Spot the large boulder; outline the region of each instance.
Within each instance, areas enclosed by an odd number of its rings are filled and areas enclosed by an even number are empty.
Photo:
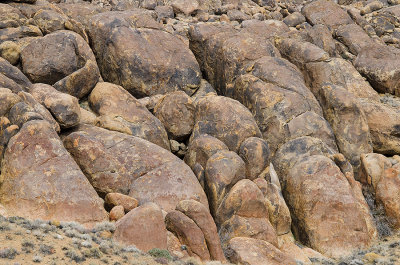
[[[98,81],[100,76],[94,55],[89,46],[81,36],[71,31],[58,31],[33,41],[24,48],[21,53],[21,59],[23,72],[27,75],[30,80],[35,83],[43,83],[52,85],[59,91],[81,98],[85,96],[91,91]]]
[[[116,229],[112,238],[116,241],[126,245],[133,245],[143,251],[148,251],[154,248],[167,249],[167,231],[164,223],[164,219],[162,211],[155,203],[148,203],[132,210],[116,223]]]
[[[337,4],[333,1],[325,0],[314,1],[309,3],[302,8],[302,13],[306,18],[308,22],[312,25],[322,24],[325,25],[332,31],[336,30],[339,26],[353,23],[353,21],[349,15]]]
[[[92,17],[89,34],[93,43],[93,47],[103,78],[107,81],[121,85],[136,97],[148,96],[181,90],[190,95],[198,88],[201,78],[199,66],[193,54],[185,44],[178,38],[166,32],[159,30],[159,25],[149,16],[138,11],[127,11],[125,12],[108,12],[96,15]]]
[[[251,238],[243,237],[237,237],[230,240],[229,245],[226,252],[229,253],[228,257],[231,262],[240,264],[259,265],[266,265],[264,264],[277,265],[284,264],[293,265],[297,264],[294,259],[287,255],[283,253],[278,249],[271,244],[265,241]]]
[[[238,151],[242,142],[247,138],[255,136],[256,137],[260,137],[261,133],[252,115],[249,110],[237,101],[223,96],[208,96],[199,100],[196,105],[195,120],[195,126],[191,137],[195,138],[203,134],[208,134],[217,138],[226,144],[231,151]]]
[[[194,114],[195,110],[193,102],[191,98],[186,94],[182,91],[178,91],[167,94],[166,96],[159,100],[154,109],[154,114],[164,125],[168,133],[170,138],[176,140],[183,140],[190,135],[194,126]]]
[[[167,133],[162,123],[147,110],[141,103],[122,87],[111,83],[101,82],[96,85],[89,97],[89,102],[92,109],[99,115],[99,125],[104,128],[111,130],[127,133],[127,134],[142,138],[160,146],[170,151],[170,148]]]
[[[246,178],[253,180],[257,178],[270,164],[270,153],[268,145],[266,141],[260,138],[254,137],[250,137],[243,142],[240,147],[239,154],[245,163],[246,169]]]
[[[175,209],[183,213],[195,222],[197,226],[201,229],[204,235],[210,255],[211,260],[217,260],[224,261],[226,260],[221,247],[220,240],[217,232],[217,228],[211,215],[208,209],[202,204],[194,200],[182,200]]]
[[[373,87],[378,91],[382,93],[390,93],[399,96],[400,92],[399,80],[400,76],[399,67],[399,62],[400,50],[393,47],[377,44],[372,44],[361,49],[356,58],[354,64],[357,70],[366,77]]]
[[[369,226],[367,222],[365,214],[353,192],[348,180],[332,160],[324,156],[319,155],[315,155],[304,158],[297,163],[289,172],[283,192],[292,214],[293,220],[296,225],[295,234],[304,243],[310,246],[325,255],[332,257],[339,257],[350,253],[359,248],[368,246],[371,241]]]
[[[179,211],[171,211],[166,215],[165,220],[166,226],[168,230],[175,234],[178,238],[180,242],[187,246],[188,253],[192,256],[196,256],[203,260],[210,260],[210,256],[204,235],[202,231],[194,221],[183,213]]]
[[[196,177],[186,164],[167,150],[140,138],[91,126],[81,125],[77,131],[71,133],[64,138],[64,144],[80,166],[96,190],[102,194],[113,192],[117,192],[132,196],[138,200],[140,205],[146,202],[155,202],[166,211],[174,210],[176,205],[180,200],[189,199],[196,199],[208,207],[207,199],[203,190]]]
[[[201,135],[193,139],[188,146],[188,150],[185,156],[184,161],[193,169],[197,162],[204,169],[206,168],[206,164],[209,158],[219,151],[224,150],[228,150],[228,148],[223,142],[216,138],[212,136],[205,134],[206,135]]]
[[[205,189],[210,203],[210,207],[211,213],[215,216],[218,208],[224,197],[229,191],[239,180],[244,179],[246,175],[245,168],[245,163],[235,152],[223,150],[216,153],[208,159],[205,169]]]
[[[358,100],[354,96],[354,95],[341,87],[327,84],[320,88],[319,95],[321,105],[324,106],[324,116],[330,123],[335,134],[337,144],[340,151],[350,162],[353,166],[357,174],[360,166],[360,155],[364,153],[368,153],[372,152],[372,146],[367,119]]]
[[[85,224],[90,224],[107,220],[108,216],[103,206],[103,200],[99,198],[97,194],[76,163],[64,147],[57,134],[48,122],[40,120],[26,122],[19,132],[9,142],[2,161],[1,176],[0,201],[4,206],[9,214],[34,219],[55,219],[65,221],[75,221]]]

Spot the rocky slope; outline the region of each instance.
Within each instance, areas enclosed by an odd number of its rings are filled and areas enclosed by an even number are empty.
[[[101,251],[110,263],[181,264],[210,261],[240,264],[361,264],[365,263],[396,264],[400,211],[400,2],[395,0],[382,1],[210,0],[12,0],[0,3],[0,214],[1,220],[0,263],[12,256],[18,262],[95,262]],[[81,236],[56,243],[57,233],[64,239],[72,221],[79,223]],[[104,232],[112,239],[110,254],[101,250]],[[44,220],[33,224],[50,232],[49,242],[37,235],[44,232],[30,227],[35,219]],[[31,251],[21,242],[25,237],[41,241],[33,244],[38,247]],[[113,229],[98,230],[99,224],[112,221]],[[53,243],[56,255],[43,253]],[[135,250],[132,257],[125,248]],[[156,258],[142,254],[149,251]]]

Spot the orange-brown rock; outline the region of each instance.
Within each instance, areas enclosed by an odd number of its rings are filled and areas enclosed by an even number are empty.
[[[193,54],[189,49],[179,38],[159,29],[160,25],[143,11],[130,10],[122,12],[105,12],[92,17],[89,29],[89,34],[93,44],[93,48],[104,80],[123,86],[127,90],[136,97],[148,96],[170,92],[178,90],[182,90],[191,95],[200,84],[201,76],[199,66]]]
[[[267,218],[242,217],[238,215],[233,215],[232,217],[220,225],[219,233],[222,243],[225,249],[230,239],[237,237],[241,237],[252,238],[262,240],[270,243],[276,247],[278,247],[278,241],[276,233],[274,229]]]
[[[229,245],[227,249],[228,257],[231,262],[240,264],[259,265],[271,264],[272,265],[278,265],[285,264],[292,265],[296,264],[295,260],[286,254],[283,253],[278,249],[271,244],[265,241],[256,239],[241,237],[237,237],[230,240]]]
[[[221,150],[228,150],[228,148],[223,142],[216,138],[209,135],[205,134],[194,138],[190,141],[187,152],[184,159],[185,163],[189,165],[193,169],[197,163],[205,169],[208,159],[216,153]]]
[[[167,133],[162,123],[147,110],[141,103],[122,87],[111,83],[101,82],[96,85],[89,97],[89,102],[92,108],[100,117],[100,126],[110,130],[122,132],[145,139],[162,147],[168,150],[170,149]],[[110,120],[113,122],[106,122]]]
[[[120,205],[113,207],[110,212],[109,217],[111,221],[117,221],[122,218],[125,214],[124,207]]]
[[[47,121],[39,120],[26,122],[19,132],[9,142],[2,163],[1,175],[0,202],[5,207],[9,214],[34,219],[54,219],[66,221],[75,221],[85,224],[90,224],[107,220],[108,216],[103,207],[103,200],[99,198],[97,194],[68,152],[64,148],[61,141],[55,131]]]
[[[185,244],[187,248],[189,255],[193,256],[197,256],[204,260],[210,260],[210,254],[202,231],[193,220],[188,217],[180,211],[171,211],[165,216],[165,221],[167,229],[175,234],[181,242]]]
[[[188,257],[189,255],[187,251],[187,249],[182,249],[182,244],[176,236],[171,232],[167,230],[167,249],[171,254],[180,258]]]
[[[205,188],[210,204],[210,210],[214,217],[224,197],[236,183],[240,180],[245,178],[245,163],[237,154],[232,151],[223,150],[218,152],[209,158],[206,165],[205,172]]]
[[[112,238],[116,241],[126,245],[134,245],[139,249],[143,251],[147,251],[154,248],[167,249],[167,231],[164,222],[164,218],[161,210],[155,203],[149,203],[133,209],[116,223],[116,229]]]
[[[243,142],[240,147],[239,154],[245,163],[246,169],[246,178],[253,180],[257,178],[264,170],[265,168],[269,166],[270,160],[270,153],[268,145],[266,141],[260,138],[254,137],[250,137]]]
[[[175,92],[169,93],[158,102],[154,109],[154,114],[164,125],[168,133],[170,139],[180,140],[184,139],[191,134],[194,124],[194,111],[195,109],[191,98],[187,94],[182,91],[177,91]]]
[[[277,185],[268,182],[262,178],[258,178],[253,181],[263,193],[264,197],[265,197],[269,215],[269,220],[274,228],[278,236],[285,234],[290,232],[291,226],[291,219],[290,212],[287,206],[280,189]]]
[[[22,100],[19,96],[13,93],[12,92],[12,91],[6,88],[0,88],[0,116],[4,116],[8,114],[9,111],[14,105]]]
[[[385,210],[385,213],[389,220],[392,226],[397,229],[400,227],[400,202],[399,204],[400,198],[399,196],[400,192],[400,171],[394,168],[390,168],[385,170],[383,176],[378,183],[376,189],[376,199],[378,204],[382,204]]]
[[[239,149],[242,142],[246,139],[253,136],[260,137],[261,135],[260,131],[250,111],[237,101],[227,97],[219,96],[208,96],[199,100],[196,105],[195,120],[195,126],[191,137],[194,138],[204,134],[208,134],[219,139],[228,146],[229,150],[237,152]]]
[[[295,235],[303,242],[325,255],[332,257],[339,257],[351,252],[358,248],[368,246],[371,241],[370,232],[364,212],[357,199],[353,194],[351,186],[346,178],[334,162],[325,156],[317,155],[313,155],[300,160],[289,172],[283,192],[287,202],[291,210],[293,220],[296,225]],[[314,208],[309,206],[314,204]]]
[[[122,206],[125,212],[129,212],[130,211],[138,206],[138,201],[134,198],[123,194],[117,193],[108,193],[105,198],[105,203],[114,206],[118,206],[118,205]]]
[[[185,199],[194,199],[208,205],[206,196],[196,177],[186,164],[167,150],[140,138],[87,125],[80,125],[77,131],[70,134],[64,138],[64,143],[67,148],[97,191],[103,194],[114,192],[128,194],[135,198],[142,204],[149,201],[156,202],[166,211],[173,210],[178,202]]]
[[[183,213],[195,222],[197,226],[201,229],[204,235],[210,255],[211,260],[227,261],[223,253],[221,246],[220,239],[218,235],[217,228],[211,215],[209,211],[206,206],[194,200],[183,200],[176,206],[176,210],[177,210]]]

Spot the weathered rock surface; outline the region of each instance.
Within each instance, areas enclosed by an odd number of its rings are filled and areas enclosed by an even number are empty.
[[[4,155],[1,172],[0,200],[9,214],[21,216],[34,219],[39,218],[48,220],[53,219],[68,221],[75,221],[86,224],[90,224],[107,220],[107,214],[103,207],[103,201],[98,196],[95,191],[70,155],[64,148],[61,141],[54,130],[48,122],[40,120],[36,120],[25,123],[21,129],[10,141]]]
[[[101,82],[96,85],[89,97],[89,102],[93,110],[99,115],[99,125],[103,128],[124,133],[145,139],[170,151],[170,146],[167,134],[162,123],[147,110],[141,103],[122,87],[111,83]]]
[[[189,199],[195,199],[208,206],[206,197],[196,177],[187,165],[167,150],[140,138],[106,130],[98,127],[81,125],[77,131],[70,134],[64,139],[64,144],[74,158],[97,191],[101,193],[117,192],[134,197],[141,205],[145,202],[157,202],[165,211],[174,210],[176,205],[180,200]]]
[[[246,169],[246,178],[253,180],[257,178],[265,169],[270,163],[270,153],[268,145],[266,141],[260,138],[250,137],[243,142],[240,147],[239,154],[245,163]]]
[[[76,97],[81,98],[85,96],[91,91],[98,81],[100,76],[94,55],[89,46],[81,36],[71,31],[58,31],[33,41],[24,48],[21,53],[21,58],[23,71],[33,83],[45,83],[53,86],[58,90]]]
[[[188,253],[192,256],[196,256],[203,260],[210,260],[210,254],[202,231],[195,222],[183,213],[179,211],[171,211],[166,215],[165,220],[166,226],[168,230],[175,234],[182,243],[187,246]]]
[[[271,244],[265,241],[251,238],[241,237],[237,237],[230,240],[228,250],[229,255],[228,257],[232,262],[237,263],[247,264],[254,265],[260,265],[269,264],[273,265],[284,264],[296,264],[295,260],[283,253],[278,249]]]
[[[217,228],[211,215],[206,207],[202,204],[194,200],[183,200],[176,206],[176,210],[180,211],[188,217],[193,220],[203,233],[209,252],[211,260],[215,260],[226,261],[225,257],[222,250],[219,237],[217,232]]]
[[[73,127],[79,124],[81,115],[78,99],[68,94],[63,93],[58,91],[50,85],[44,84],[35,84],[31,86],[30,92],[35,99],[41,104],[45,106],[51,113],[55,118],[62,128],[67,128]]]
[[[110,205],[117,206],[122,206],[125,212],[129,212],[130,211],[138,206],[138,201],[134,198],[123,194],[117,193],[108,193],[105,198],[105,203]]]
[[[178,91],[167,94],[164,98],[160,99],[154,109],[154,114],[162,123],[165,127],[169,135],[169,138],[177,140],[185,139],[186,137],[190,135],[194,126],[194,116],[195,108],[192,100],[187,94],[182,91]]]
[[[211,212],[215,217],[217,210],[225,196],[229,191],[239,180],[244,179],[246,175],[245,168],[245,163],[237,154],[232,151],[223,150],[216,153],[209,158],[206,165],[205,170],[205,190],[207,194],[210,204],[210,208]]]
[[[113,239],[121,243],[128,245],[134,245],[142,251],[147,251],[154,248],[167,249],[167,231],[164,222],[164,218],[161,210],[155,203],[148,203],[132,210],[116,223],[116,229],[113,236]]]
[[[208,134],[217,138],[226,144],[231,151],[238,151],[242,142],[249,137],[260,137],[261,135],[260,131],[250,111],[237,101],[226,97],[218,96],[206,96],[197,102],[195,116],[195,124],[192,135],[192,139],[203,134]]]
[[[378,91],[384,93],[390,93],[398,96],[400,95],[399,80],[400,75],[398,69],[399,69],[398,65],[399,61],[400,51],[393,47],[375,44],[364,47],[358,54],[354,63],[355,66],[358,71],[367,78],[371,85]]]
[[[170,92],[178,90],[182,90],[191,95],[200,84],[201,76],[198,64],[193,54],[184,44],[181,40],[166,32],[158,30],[159,26],[152,18],[137,11],[125,11],[127,12],[101,13],[92,18],[89,34],[93,43],[93,47],[103,78],[107,81],[121,85],[136,97],[148,96]]]

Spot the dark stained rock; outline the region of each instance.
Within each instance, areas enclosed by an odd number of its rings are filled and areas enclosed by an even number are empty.
[[[331,58],[329,62],[312,62],[306,64],[306,73],[310,87],[314,94],[316,95],[325,82],[327,82],[342,87],[355,96],[359,98],[364,98],[373,101],[378,101],[379,97],[378,94],[365,79],[361,76],[350,62],[340,58]]]
[[[306,18],[312,25],[321,24],[325,25],[332,31],[333,31],[342,25],[348,24],[352,24],[354,22],[347,13],[338,5],[335,2],[327,0],[320,0],[314,1],[309,3],[302,8],[302,13]]]
[[[61,12],[57,12],[54,10],[46,10],[42,9],[35,13],[33,17],[33,21],[35,25],[39,27],[41,31],[45,34],[48,34],[58,30],[64,30],[65,28],[65,23],[67,23],[69,19],[66,15],[62,14],[59,13]]]
[[[45,83],[53,86],[60,91],[74,96],[78,98],[82,98],[90,92],[96,84],[100,77],[94,56],[89,46],[81,36],[71,31],[58,31],[33,41],[24,48],[21,53],[21,58],[23,71],[33,83]]]
[[[254,181],[260,190],[262,191],[265,198],[269,214],[269,220],[274,228],[278,236],[286,234],[290,232],[291,228],[291,219],[290,212],[288,208],[281,192],[280,187],[279,187],[273,183],[268,182],[262,178],[258,178],[254,180]]]
[[[305,22],[306,20],[304,16],[300,13],[298,12],[294,12],[292,13],[283,19],[283,22],[290,27],[294,27],[300,24]]]
[[[373,147],[374,151],[379,153],[388,154],[392,155],[400,153],[400,119],[399,121],[400,112],[399,110],[391,106],[378,102],[366,100],[361,100],[360,102],[362,109],[364,112],[367,120]]]
[[[204,235],[201,229],[197,226],[195,222],[183,213],[179,211],[171,211],[166,215],[165,220],[166,226],[168,230],[175,234],[182,243],[187,246],[188,253],[192,256],[198,256],[202,260],[210,260],[210,256]]]
[[[68,94],[63,93],[58,91],[50,85],[37,83],[31,86],[30,92],[35,99],[41,104],[45,106],[52,114],[60,125],[60,126],[64,128],[68,128],[73,127],[79,124],[81,115],[78,99]]]
[[[160,99],[154,109],[154,114],[164,125],[169,135],[169,138],[177,140],[184,139],[191,134],[194,124],[194,114],[195,110],[192,99],[188,95],[182,91],[178,91],[167,94],[164,98]]]
[[[267,264],[276,265],[285,264],[292,265],[297,264],[294,259],[283,253],[277,248],[271,244],[265,241],[251,238],[243,237],[237,237],[230,240],[229,245],[226,252],[229,253],[228,258],[231,262],[235,263],[239,263],[253,265],[262,265]]]
[[[99,198],[95,191],[70,155],[64,148],[61,141],[55,131],[47,121],[35,120],[24,124],[19,132],[9,142],[2,162],[0,200],[8,212],[13,215],[34,219],[54,219],[62,221],[75,221],[85,224],[90,224],[107,220],[108,216],[103,207],[103,200]]]
[[[21,91],[27,91],[30,89],[29,88],[32,84],[26,76],[16,67],[12,65],[6,60],[2,58],[0,58],[0,87],[4,87],[9,89],[15,93],[17,93]]]
[[[186,154],[184,159],[185,163],[189,165],[193,170],[197,163],[204,169],[206,168],[206,164],[210,157],[219,151],[224,150],[228,150],[228,148],[223,142],[212,136],[206,134],[196,137],[191,140]]]
[[[202,204],[194,200],[183,200],[176,206],[176,210],[177,210],[183,213],[195,222],[197,226],[201,229],[204,235],[210,255],[210,258],[213,260],[226,261],[226,259],[221,248],[220,239],[217,232],[217,228],[211,215],[206,207]]]
[[[268,145],[266,141],[260,138],[255,137],[251,137],[242,142],[240,147],[239,154],[245,163],[246,169],[246,178],[253,180],[257,178],[264,170],[265,168],[269,166],[270,162],[270,153]]]
[[[205,169],[205,189],[209,200],[211,212],[215,218],[217,210],[225,196],[236,183],[240,180],[245,178],[246,174],[244,161],[234,152],[225,150],[221,150],[210,157],[207,162]]]
[[[337,144],[340,151],[351,163],[356,173],[356,179],[358,179],[358,170],[360,166],[360,155],[364,153],[368,153],[372,152],[372,147],[368,124],[366,117],[358,100],[350,93],[346,90],[338,86],[326,84],[319,90],[319,96],[321,104],[324,108],[324,116],[330,123],[335,134]]]
[[[382,93],[390,93],[399,96],[400,94],[400,86],[399,77],[400,79],[399,64],[400,50],[393,47],[375,44],[364,47],[358,54],[354,63],[355,67],[362,75],[366,77],[374,89]]]
[[[367,46],[375,43],[361,27],[355,24],[346,24],[348,25],[343,25],[338,28],[335,34],[337,39],[347,46],[350,52],[356,55],[365,47]]]
[[[325,51],[332,57],[333,57],[337,54],[335,41],[332,36],[332,35],[327,26],[321,24],[317,24],[312,27],[307,29],[307,37],[309,38],[309,42],[310,42],[316,45]]]
[[[26,18],[18,9],[7,4],[0,4],[0,29],[14,27],[22,26],[25,22]]]
[[[18,96],[23,99],[23,102],[27,105],[30,110],[31,111],[35,112],[40,118],[41,119],[45,120],[50,123],[56,132],[60,132],[60,126],[49,111],[41,104],[30,94],[22,91],[18,93]]]
[[[116,229],[113,235],[113,239],[116,241],[126,245],[133,245],[144,252],[154,248],[167,249],[167,231],[164,222],[164,218],[161,210],[155,203],[149,203],[133,209],[116,223]]]
[[[15,27],[0,29],[0,45],[2,42],[9,41],[15,41],[22,38],[29,37],[43,36],[42,33],[38,27],[32,25],[29,25],[25,26]]]
[[[284,143],[293,138],[304,136],[310,136],[320,139],[330,146],[332,149],[337,150],[336,144],[332,130],[328,122],[319,114],[313,111],[311,105],[298,93],[289,89],[285,89],[280,86],[274,84],[274,82],[266,82],[250,74],[246,74],[237,78],[235,84],[235,98],[241,102],[251,110],[263,135],[263,137],[268,143],[271,153],[274,154],[279,147]],[[289,76],[281,78],[291,78]]]
[[[104,82],[100,82],[94,88],[89,97],[89,102],[93,110],[99,115],[99,125],[104,128],[111,130],[122,132],[145,139],[170,151],[170,146],[167,134],[162,123],[147,110],[141,103],[122,87],[114,84]]]
[[[97,15],[92,18],[89,34],[93,43],[93,47],[103,78],[107,81],[121,85],[136,97],[148,96],[170,92],[178,90],[182,90],[191,95],[200,84],[201,76],[198,64],[193,54],[180,39],[166,32],[158,30],[159,26],[152,18],[137,11],[128,11],[124,12],[108,12]]]
[[[196,105],[195,120],[195,126],[191,137],[195,138],[203,134],[208,134],[219,139],[227,145],[230,150],[237,152],[239,149],[241,144],[246,138],[254,136],[259,138],[261,135],[260,131],[250,111],[237,101],[230,98],[219,96],[207,96],[198,101]]]

